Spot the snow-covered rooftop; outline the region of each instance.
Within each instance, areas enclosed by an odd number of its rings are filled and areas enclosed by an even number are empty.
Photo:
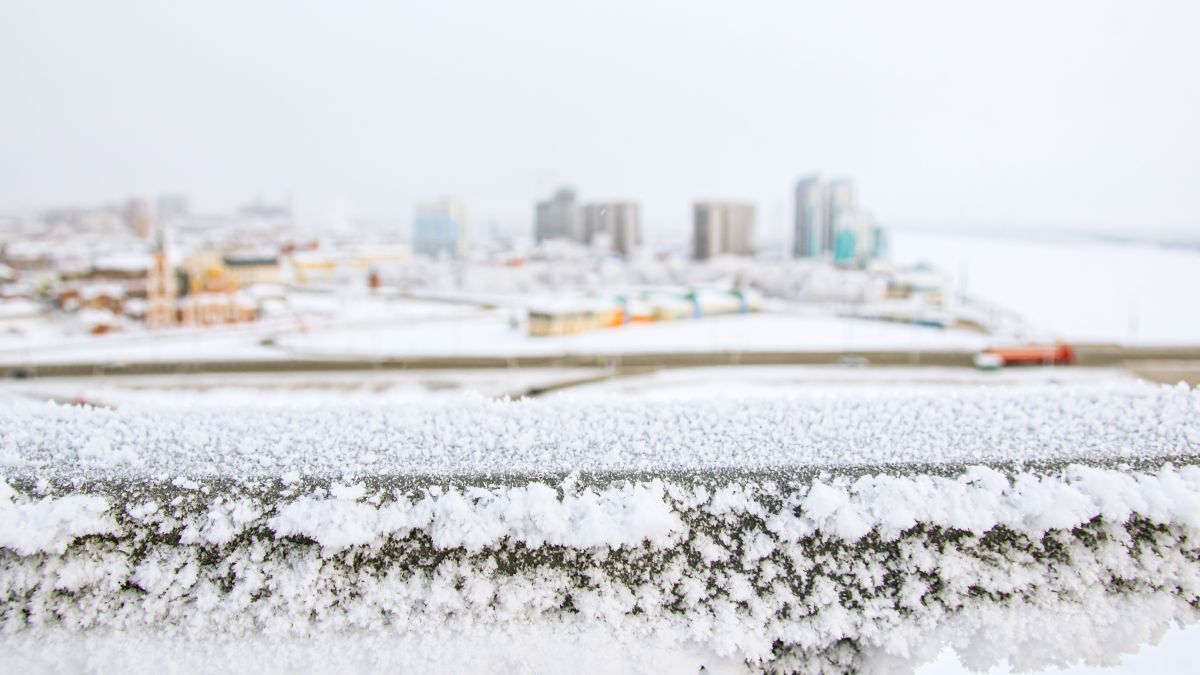
[[[45,307],[39,303],[29,300],[15,299],[13,300],[0,301],[0,319],[13,318],[37,317],[45,313]]]
[[[123,251],[98,257],[93,260],[93,268],[100,270],[108,270],[126,272],[143,272],[149,270],[153,261],[152,256],[144,251]]]

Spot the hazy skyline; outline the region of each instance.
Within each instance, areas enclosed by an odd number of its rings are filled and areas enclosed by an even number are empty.
[[[1190,2],[826,3],[453,2],[410,4],[351,2],[49,2],[5,2],[0,14],[0,211],[107,201],[133,194],[186,193],[201,208],[226,209],[256,196],[292,196],[301,213],[320,218],[410,215],[414,203],[447,193],[467,200],[473,218],[514,227],[532,223],[533,204],[561,184],[575,186],[582,200],[627,198],[641,201],[648,231],[684,230],[693,198],[725,198],[757,201],[764,236],[779,236],[790,221],[792,181],[811,172],[854,178],[862,204],[887,225],[1088,229],[1197,234],[1200,218],[1200,7]]]

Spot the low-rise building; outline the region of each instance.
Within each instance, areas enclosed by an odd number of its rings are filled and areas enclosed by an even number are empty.
[[[756,292],[715,288],[700,288],[682,292],[667,292],[661,291],[624,294],[609,298],[588,297],[540,304],[530,309],[528,316],[528,335],[539,337],[570,334],[631,324],[681,320],[760,311],[762,303],[761,298]]]
[[[609,300],[583,299],[559,303],[546,303],[530,309],[528,316],[528,335],[541,337],[572,334],[608,327],[617,326],[623,323],[622,307],[617,303]]]
[[[290,270],[290,282],[300,286],[322,286],[330,284],[336,280],[338,265],[337,261],[321,252],[314,250],[299,250],[289,255],[286,260],[287,266]]]
[[[274,255],[252,254],[226,254],[221,258],[228,275],[234,279],[239,287],[246,287],[256,284],[279,284],[283,279],[278,257]]]

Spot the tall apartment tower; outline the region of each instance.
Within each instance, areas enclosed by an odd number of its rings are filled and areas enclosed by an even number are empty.
[[[460,258],[466,254],[467,241],[466,220],[466,208],[461,200],[450,198],[443,198],[429,202],[419,204],[416,210],[413,233],[413,249],[414,253],[434,258]]]
[[[833,248],[837,230],[842,220],[855,211],[853,183],[847,179],[830,181],[826,193],[826,202],[824,228],[825,242],[828,242],[825,249],[827,252]]]
[[[833,234],[827,231],[825,207],[825,189],[817,176],[813,175],[799,180],[795,187],[793,256],[799,258],[817,257],[831,250],[833,241]]]
[[[754,251],[754,232],[755,208],[752,204],[721,202],[698,202],[693,205],[693,260],[706,260],[722,254],[743,255],[752,255]]]
[[[537,203],[535,213],[535,241],[540,242],[551,239],[566,239],[580,243],[587,243],[583,228],[575,192],[569,188],[561,188],[549,199]]]
[[[833,259],[835,263],[847,266],[864,267],[873,259],[881,257],[886,253],[886,235],[869,213],[857,211],[843,214],[838,223]]]
[[[638,204],[633,202],[604,202],[586,204],[582,209],[584,237],[589,246],[601,246],[614,253],[628,258],[641,243],[640,209]]]

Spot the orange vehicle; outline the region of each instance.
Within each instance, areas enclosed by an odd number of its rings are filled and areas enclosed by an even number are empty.
[[[1058,343],[1045,345],[1029,345],[1002,347],[994,347],[983,350],[976,358],[976,364],[982,367],[990,366],[995,367],[1017,365],[1069,365],[1075,363],[1075,354],[1073,349],[1070,345]]]

